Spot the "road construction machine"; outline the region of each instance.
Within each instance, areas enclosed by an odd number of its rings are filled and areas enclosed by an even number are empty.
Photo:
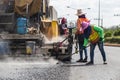
[[[50,0],[1,0],[0,5],[0,41],[3,42],[8,42],[11,53],[15,53],[16,50],[21,49],[24,51],[21,53],[30,54],[34,54],[35,52],[33,45],[34,46],[39,46],[40,48],[41,49],[46,51],[48,52],[42,52],[51,55],[49,56],[54,56],[58,59],[61,59],[60,55],[61,56],[63,56],[70,55],[72,51],[72,43],[71,45],[72,36],[71,34],[64,39],[63,42],[57,40],[60,34],[59,27],[58,23],[57,12],[53,6],[49,6],[49,4]],[[46,43],[45,40],[46,38],[48,41],[52,41],[53,39],[54,38],[56,42]],[[68,43],[67,46],[60,46],[60,44],[63,44],[64,41],[68,41],[65,43]],[[71,59],[71,55],[70,57],[65,60],[69,60]]]

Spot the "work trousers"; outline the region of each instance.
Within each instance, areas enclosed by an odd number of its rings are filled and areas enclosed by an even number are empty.
[[[106,62],[106,55],[104,49],[103,41],[100,41],[100,42],[93,44],[91,42],[90,47],[90,61],[94,63],[94,51],[97,44],[98,46],[100,51],[104,62],[105,60]]]
[[[82,34],[83,35],[78,35],[79,48],[80,59],[83,59],[83,52],[84,50],[85,58],[87,58],[87,49],[85,47],[83,50],[84,39],[84,35]]]

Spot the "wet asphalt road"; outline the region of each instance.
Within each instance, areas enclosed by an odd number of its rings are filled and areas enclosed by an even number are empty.
[[[20,58],[14,61],[11,61],[11,59],[3,61],[4,62],[0,62],[0,80],[69,80],[69,78],[70,68],[66,67],[63,67],[59,65],[56,65],[56,62],[58,62],[52,59],[47,60],[43,61],[38,61],[42,59],[40,59],[36,61],[32,61],[20,60]],[[17,61],[18,60],[20,61]]]
[[[79,59],[79,55],[78,54],[74,55],[73,56],[72,60],[72,64],[65,64],[61,63],[56,65],[57,61],[51,58],[47,60],[41,59],[43,58],[35,57],[31,57],[31,59],[30,60],[28,56],[26,59],[22,58],[14,58],[16,59],[10,58],[6,58],[5,56],[5,59],[0,61],[0,80],[120,80],[120,47],[105,47],[105,49],[107,56],[107,60],[108,64],[107,65],[103,65],[103,63],[101,55],[97,47],[96,46],[95,55],[95,65],[89,66],[85,66],[85,64],[83,63],[75,63],[75,61]],[[88,51],[89,53],[89,49],[88,47]],[[30,61],[31,60],[33,61]]]

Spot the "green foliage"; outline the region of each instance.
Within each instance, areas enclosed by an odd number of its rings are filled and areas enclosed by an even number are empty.
[[[109,37],[105,38],[105,42],[112,43],[116,43],[120,44],[120,36],[115,36],[117,37]]]
[[[118,29],[114,32],[114,36],[120,36],[120,29]]]
[[[111,43],[115,43],[120,44],[120,26],[113,26],[109,28],[104,28],[105,36],[105,42]]]
[[[105,33],[104,37],[106,38],[107,37],[111,37],[112,36],[112,32],[110,31],[109,31]]]

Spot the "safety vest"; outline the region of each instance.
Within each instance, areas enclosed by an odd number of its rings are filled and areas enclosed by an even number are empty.
[[[90,42],[94,44],[94,43],[98,42],[99,38],[99,34],[94,30],[94,26],[91,26],[91,33],[89,37]]]

